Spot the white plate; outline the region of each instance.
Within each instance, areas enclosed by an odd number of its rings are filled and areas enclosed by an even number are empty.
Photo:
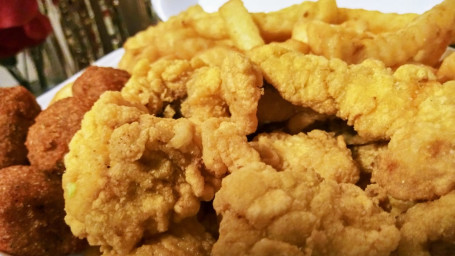
[[[423,13],[442,1],[443,0],[383,0],[379,1],[339,0],[337,2],[340,7],[353,8],[361,8],[371,10],[378,10],[384,12],[409,13]],[[182,11],[188,7],[199,3],[203,9],[209,12],[214,12],[227,0],[151,0],[153,6],[157,14],[162,20],[166,20],[170,17],[175,15]],[[251,12],[257,12],[274,11],[301,2],[300,0],[244,0],[245,5]],[[112,67],[117,67],[119,61],[124,53],[124,49],[119,49],[97,60],[93,65]],[[42,108],[45,108],[58,90],[66,84],[75,80],[81,73],[81,71],[55,87],[46,93],[38,97],[37,99]],[[9,255],[0,252],[0,256],[7,256]]]

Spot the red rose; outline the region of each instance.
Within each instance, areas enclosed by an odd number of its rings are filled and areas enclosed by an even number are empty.
[[[4,58],[16,55],[17,53],[26,48],[38,45],[52,32],[52,27],[47,17],[41,14],[38,8],[37,0],[0,0],[0,58]]]

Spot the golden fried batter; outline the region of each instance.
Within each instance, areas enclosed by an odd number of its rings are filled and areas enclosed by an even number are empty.
[[[128,254],[117,254],[111,251],[105,251],[103,255],[122,256],[152,256],[156,255],[169,256],[209,256],[215,240],[210,234],[205,231],[203,226],[194,219],[188,219],[170,227],[168,231],[158,235],[152,239],[143,241],[138,247]]]
[[[117,92],[103,93],[100,99],[86,115],[82,123],[81,130],[77,132],[70,144],[70,150],[65,159],[66,171],[63,176],[66,216],[65,220],[70,226],[73,233],[80,237],[86,237],[91,245],[100,245],[104,251],[125,255],[137,249],[141,241],[153,241],[170,228],[173,223],[178,223],[197,214],[201,200],[212,200],[215,191],[219,186],[219,180],[211,178],[206,172],[201,159],[202,153],[200,136],[194,124],[188,120],[183,118],[176,120],[156,117],[148,114],[144,106],[128,102]]]
[[[251,163],[223,179],[222,187],[215,197],[214,206],[218,214],[222,216],[220,227],[220,236],[212,251],[212,255],[387,255],[396,248],[400,239],[399,232],[395,226],[394,219],[371,201],[361,189],[352,184],[339,184],[330,180],[321,180],[317,174],[310,169],[287,169],[279,172],[261,163]]]
[[[414,206],[406,212],[406,214],[402,217],[401,238],[399,246],[396,255],[401,256],[423,256],[434,255],[438,256],[449,255],[453,255],[455,247],[455,192],[452,192],[432,202],[420,203]]]
[[[26,139],[27,133],[29,128],[34,122],[35,117],[38,115],[41,109],[32,93],[31,94],[28,90],[21,86],[15,86],[17,87],[5,88],[0,88],[0,169],[11,165],[28,164],[27,155],[27,149],[24,144]]]
[[[353,158],[358,164],[362,172],[368,173],[372,174],[373,170],[377,168],[376,164],[377,158],[381,153],[387,149],[387,143],[383,142],[376,142],[378,143],[373,143],[361,145],[355,145],[351,146],[351,149]]]
[[[150,114],[160,115],[168,104],[177,101],[181,101],[181,114],[195,122],[199,123],[210,117],[227,117],[233,120],[248,134],[252,133],[256,130],[258,121],[256,115],[258,102],[261,95],[261,89],[263,81],[261,73],[258,69],[247,57],[232,49],[221,47],[217,47],[197,55],[190,61],[185,60],[164,58],[152,63],[146,60],[140,61],[132,73],[132,77],[122,90],[122,95],[126,100],[146,106]],[[216,55],[218,60],[213,59]]]
[[[396,132],[391,139],[388,145],[388,149],[380,154],[377,168],[373,170],[373,180],[386,189],[389,194],[400,199],[432,199],[452,191],[455,187],[455,159],[454,155],[455,149],[455,81],[451,81],[444,84],[424,101],[419,106],[416,117]]]
[[[377,170],[373,172],[373,180],[385,188],[393,197],[404,200],[429,199],[446,194],[455,187],[455,165],[453,157],[446,157],[453,154],[455,142],[454,131],[455,85],[453,81],[440,84],[432,68],[419,65],[403,65],[394,72],[386,68],[380,61],[368,60],[360,64],[349,65],[337,59],[326,59],[320,56],[306,55],[276,46],[268,45],[253,50],[250,54],[252,60],[262,68],[265,77],[281,94],[284,98],[297,105],[308,107],[325,114],[335,114],[353,126],[360,136],[368,140],[391,139],[387,150],[377,165]]]
[[[314,169],[322,178],[333,180],[339,183],[356,183],[359,178],[359,170],[352,158],[351,153],[347,148],[342,136],[336,138],[332,135],[320,130],[313,130],[307,134],[301,133],[293,135],[278,132],[267,134],[259,134],[251,144],[260,154],[263,161],[278,170],[285,170],[291,168],[298,168],[296,169],[307,168]]]
[[[453,38],[455,22],[455,3],[451,0],[446,0],[423,14],[417,16],[413,19],[408,21],[406,25],[394,31],[387,31],[383,33],[375,34],[370,31],[363,31],[363,29],[353,28],[344,24],[332,24],[315,19],[302,19],[299,24],[294,27],[293,38],[307,43],[315,54],[324,56],[328,58],[339,58],[349,63],[360,63],[369,58],[381,60],[387,66],[399,66],[411,62],[416,62],[431,65],[437,64],[440,58]]]
[[[84,248],[86,242],[78,239],[72,235],[70,230],[63,220],[65,213],[63,209],[64,203],[61,186],[61,179],[57,176],[51,176],[33,167],[27,166],[11,166],[0,170],[0,251],[15,255],[28,256],[66,255]]]

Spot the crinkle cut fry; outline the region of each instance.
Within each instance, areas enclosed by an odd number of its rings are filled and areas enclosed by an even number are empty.
[[[65,220],[71,228],[73,233],[80,237],[86,237],[91,245],[101,245],[106,252],[111,251],[124,255],[141,245],[140,241],[150,239],[168,230],[171,224],[196,215],[200,200],[210,200],[213,196],[219,181],[203,176],[204,171],[201,161],[201,142],[195,127],[189,120],[183,118],[178,120],[161,118],[149,115],[145,107],[128,102],[117,92],[108,92],[103,95],[86,115],[82,123],[82,127],[71,140],[69,153],[65,157],[66,171],[63,176],[66,216]]]
[[[187,10],[171,18],[165,22],[161,22],[154,26],[150,26],[146,30],[138,32],[136,35],[128,39],[124,44],[125,52],[119,64],[119,68],[124,69],[131,72],[137,62],[142,59],[146,59],[152,62],[157,60],[162,57],[175,57],[183,59],[189,59],[199,52],[218,45],[224,45],[228,46],[232,44],[228,38],[222,38],[220,41],[219,38],[209,38],[202,36],[198,33],[199,28],[191,20],[195,17],[200,17],[204,11],[198,6],[193,6]],[[221,33],[220,37],[224,37],[224,33]],[[217,23],[222,25],[222,22]]]
[[[386,66],[395,67],[411,62],[424,63],[430,65],[435,65],[439,60],[454,37],[455,31],[455,3],[451,0],[446,0],[423,14],[417,17],[399,30],[375,34],[367,31],[363,32],[354,31],[348,27],[326,23],[316,20],[305,19],[298,25],[294,28],[293,37],[304,42],[309,44],[310,48],[317,54],[321,54],[329,58],[335,57],[340,58],[349,63],[359,63],[369,58],[373,58],[383,61]],[[322,41],[320,34],[322,30],[324,34]],[[329,47],[325,47],[329,41]]]
[[[449,192],[455,185],[455,178],[453,172],[453,158],[442,157],[450,153],[454,146],[453,118],[454,100],[453,86],[451,82],[440,85],[432,68],[416,65],[405,65],[393,72],[378,61],[368,60],[360,64],[350,65],[336,59],[329,60],[319,56],[305,55],[276,46],[270,45],[254,49],[248,55],[261,67],[265,79],[277,89],[283,97],[294,104],[312,108],[320,113],[335,114],[339,117],[348,121],[361,136],[370,139],[394,139],[394,134],[405,134],[412,129],[419,134],[420,138],[424,138],[418,148],[436,149],[429,152],[432,164],[415,165],[405,159],[417,159],[418,153],[403,142],[403,136],[396,137],[398,147],[388,149],[397,152],[415,152],[400,160],[387,160],[377,172],[392,172],[398,174],[384,179],[376,178],[381,187],[387,184],[401,184],[404,179],[408,189],[400,192],[399,185],[394,191],[389,187],[388,191],[391,195],[400,199],[429,199]],[[445,144],[438,143],[439,136],[430,136],[438,133],[446,135]],[[414,122],[431,125],[432,129],[423,128],[412,124]],[[405,176],[411,170],[413,175]]]

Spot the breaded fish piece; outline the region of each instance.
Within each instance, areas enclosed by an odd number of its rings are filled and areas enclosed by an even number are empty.
[[[107,91],[120,91],[123,87],[130,77],[129,73],[123,70],[113,68],[105,67],[90,66],[84,70],[80,77],[76,79],[72,87],[72,93],[73,97],[79,99],[81,103],[90,108],[103,92]]]
[[[171,256],[179,255],[184,256],[186,255],[209,256],[215,240],[210,234],[206,232],[203,226],[195,219],[189,219],[181,221],[183,222],[171,226],[169,230],[163,233],[158,235],[152,239],[143,241],[138,246],[138,248],[127,254],[118,254],[112,251],[104,251],[103,255],[118,256],[152,256],[156,255]]]
[[[40,113],[41,109],[36,100],[34,95],[22,86],[15,86],[17,87],[4,88],[0,88],[0,169],[11,165],[28,164],[27,155],[27,149],[24,144],[26,139],[27,133],[29,128],[34,122],[35,117]]]
[[[359,178],[359,171],[351,155],[351,151],[347,148],[342,136],[336,137],[326,132],[319,130],[314,130],[306,134],[302,133],[294,135],[278,132],[259,134],[250,144],[260,153],[262,161],[272,166],[278,170],[285,170],[291,168],[309,168],[314,170],[325,179],[335,180],[338,183],[356,183]]]
[[[254,133],[258,123],[256,114],[258,102],[261,95],[263,80],[262,75],[257,66],[252,63],[246,56],[232,49],[221,47],[217,47],[201,53],[190,60],[164,58],[152,63],[146,60],[140,61],[135,68],[131,78],[122,90],[122,96],[129,101],[146,106],[150,114],[161,115],[166,107],[172,102],[181,102],[180,112],[184,117],[189,118],[196,123],[200,123],[211,117],[225,117],[231,119],[244,129],[246,134]]]
[[[63,157],[68,151],[68,144],[76,131],[80,129],[80,123],[84,114],[89,109],[85,106],[80,104],[79,100],[73,97],[69,97],[58,101],[51,105],[43,111],[36,117],[35,122],[30,128],[28,132],[25,144],[28,150],[28,157],[32,165],[41,170],[52,171],[63,173],[65,167],[63,163]]]
[[[451,81],[444,84],[433,94],[420,104],[415,118],[411,120],[394,134],[389,142],[387,150],[378,155],[377,168],[373,169],[372,179],[386,189],[388,193],[397,198],[410,200],[423,199],[433,199],[452,191],[455,187],[455,81]]]
[[[402,218],[402,225],[400,230],[401,234],[401,240],[396,255],[401,256],[453,255],[455,247],[455,192],[452,192],[436,200],[430,202],[418,203],[406,212]]]
[[[100,245],[107,254],[115,253],[121,255],[132,253],[141,245],[141,241],[150,241],[157,244],[161,234],[168,231],[171,226],[197,214],[202,200],[211,200],[219,186],[220,181],[207,173],[202,162],[201,138],[194,124],[186,118],[175,119],[161,118],[150,115],[144,106],[126,101],[119,92],[105,92],[83,119],[81,128],[71,140],[69,153],[65,157],[66,171],[63,175],[63,183],[66,215],[65,220],[71,228],[72,232],[79,237],[86,237],[91,245]]]
[[[282,97],[296,105],[309,107],[320,113],[332,115],[336,115],[345,120],[362,136],[372,140],[387,139],[400,127],[415,115],[419,103],[430,94],[432,89],[440,86],[433,69],[418,65],[404,65],[394,72],[390,69],[386,68],[382,62],[373,60],[368,60],[360,64],[350,65],[338,59],[327,59],[321,56],[307,55],[274,45],[268,45],[251,50],[249,54],[253,62],[260,66],[265,79],[278,90]]]
[[[63,208],[64,204],[63,195],[60,178],[41,171],[31,166],[10,166],[0,170],[0,251],[14,255],[31,256],[65,255],[82,250],[86,245],[86,241],[81,240],[73,236],[69,228],[65,223],[63,219],[65,215]]]
[[[220,236],[213,248],[212,255],[389,255],[398,245],[400,238],[399,230],[395,226],[395,220],[378,206],[374,204],[360,188],[352,184],[339,184],[331,180],[322,180],[312,169],[287,169],[279,172],[262,163],[251,163],[223,179],[222,186],[215,196],[214,205],[216,211],[222,217],[220,225]]]
[[[338,59],[328,59],[318,56],[308,55],[271,45],[254,49],[249,55],[262,69],[265,79],[277,89],[283,97],[294,104],[312,108],[321,113],[334,114],[343,119],[357,131],[360,136],[368,140],[391,140],[378,165],[377,171],[373,171],[373,180],[385,188],[392,197],[404,200],[430,199],[449,193],[455,186],[455,158],[452,157],[455,146],[455,127],[453,123],[455,110],[455,83],[451,81],[441,84],[432,68],[419,65],[404,65],[394,71],[385,67],[383,63],[373,60],[367,60],[357,65],[349,65]]]

